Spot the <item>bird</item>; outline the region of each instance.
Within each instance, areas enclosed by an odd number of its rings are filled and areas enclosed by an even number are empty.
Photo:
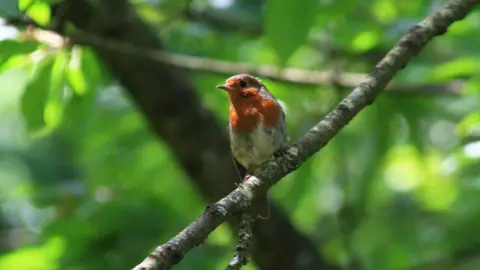
[[[286,130],[286,118],[285,113],[280,103],[261,81],[261,80],[249,74],[239,74],[230,77],[222,84],[216,87],[227,92],[229,101],[229,122],[227,128],[230,143],[230,147],[234,163],[240,176],[240,182],[236,182],[237,187],[241,187],[241,183],[251,175],[257,169],[268,160],[282,153],[288,147],[289,137]],[[268,219],[270,215],[267,192],[256,197],[248,211],[253,217],[264,219]]]

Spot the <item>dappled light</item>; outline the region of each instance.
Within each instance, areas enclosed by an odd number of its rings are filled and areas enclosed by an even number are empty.
[[[228,265],[248,263],[240,269],[357,270],[480,270],[480,179],[480,9],[476,7],[452,24],[444,34],[428,29],[421,43],[405,41],[397,50],[420,50],[394,60],[388,52],[406,35],[422,35],[414,26],[450,1],[419,0],[411,1],[378,0],[372,1],[340,0],[331,1],[171,0],[147,0],[77,1],[21,0],[0,2],[0,270],[88,270],[133,269],[158,247],[198,220],[201,238],[165,252],[173,269],[238,269]],[[292,149],[247,176],[243,193],[234,183],[240,179],[230,152],[231,139],[226,129],[229,122],[229,95],[216,87],[232,76],[245,73],[255,75],[274,97],[286,115],[286,128]],[[264,184],[268,180],[271,217],[254,220],[243,211]],[[456,3],[475,2],[471,0],[451,0]],[[377,79],[387,73],[385,82]],[[382,67],[376,65],[387,56]],[[222,204],[214,204],[226,196]]]

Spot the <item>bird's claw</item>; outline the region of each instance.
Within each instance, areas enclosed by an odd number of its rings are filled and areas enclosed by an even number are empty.
[[[237,188],[245,189],[242,184],[243,182],[244,181],[250,177],[250,174],[246,174],[240,183],[236,182],[235,185]]]
[[[244,189],[244,186],[243,188],[242,183],[235,183],[235,186],[238,188]]]

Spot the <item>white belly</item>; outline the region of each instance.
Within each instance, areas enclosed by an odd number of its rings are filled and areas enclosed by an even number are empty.
[[[284,137],[280,129],[276,129],[272,127],[264,127],[262,120],[258,127],[252,132],[248,134],[242,133],[230,132],[230,137],[232,144],[232,152],[239,163],[247,169],[251,166],[259,166],[270,158],[282,145]]]

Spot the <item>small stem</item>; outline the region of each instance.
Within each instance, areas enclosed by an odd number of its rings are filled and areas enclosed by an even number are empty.
[[[236,248],[236,253],[235,255],[225,270],[237,270],[248,263],[248,255],[250,250],[252,246],[252,237],[253,239],[252,226],[253,220],[251,216],[245,213],[241,214],[241,220],[239,226],[239,242]]]

